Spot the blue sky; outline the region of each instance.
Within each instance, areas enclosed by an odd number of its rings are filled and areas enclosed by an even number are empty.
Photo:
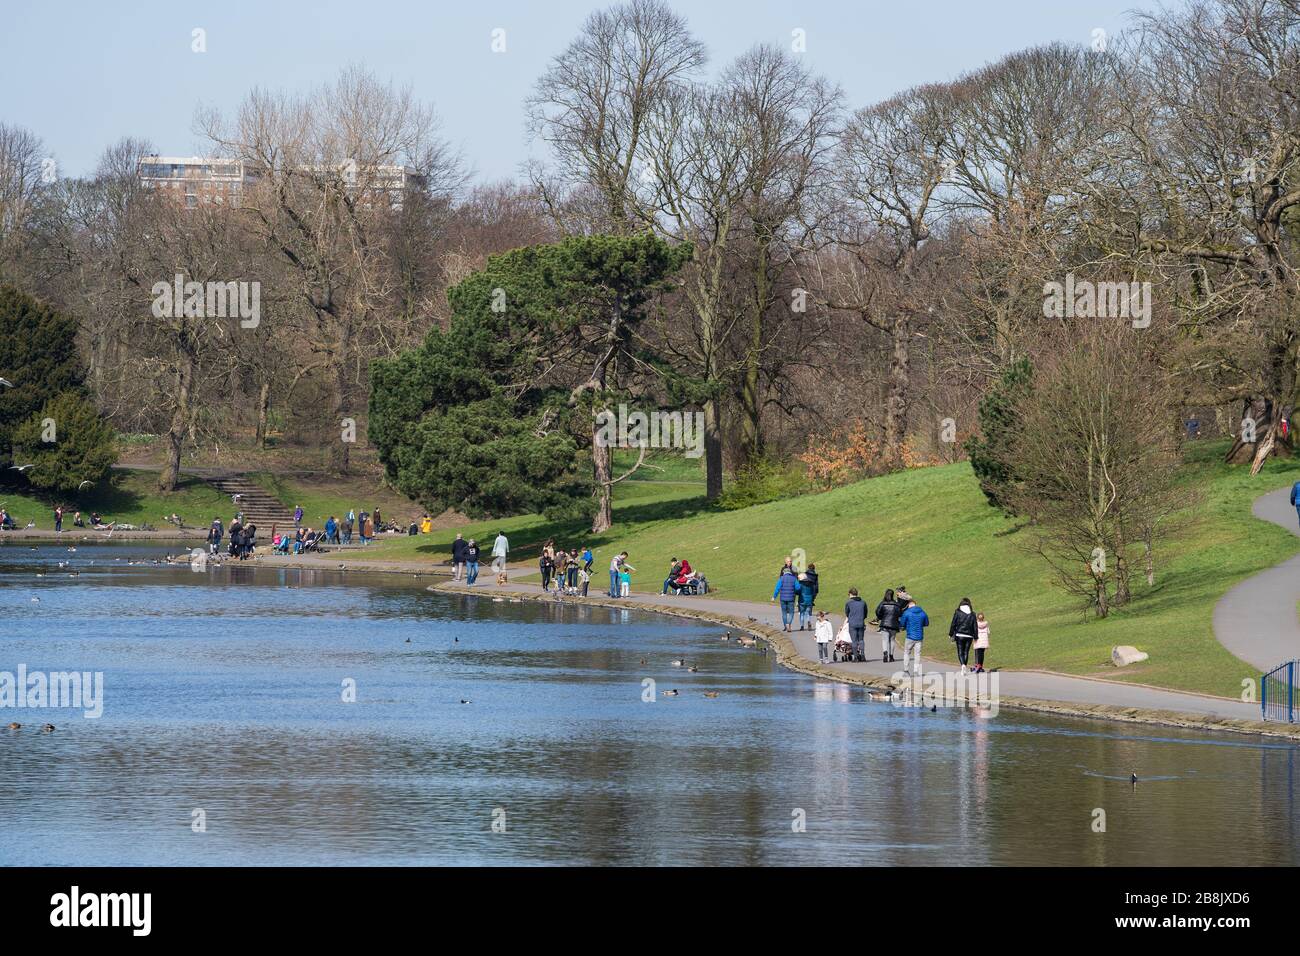
[[[587,13],[604,5],[590,0],[472,0],[456,3],[391,0],[375,3],[224,0],[220,3],[0,0],[0,121],[26,126],[42,137],[64,176],[91,172],[102,149],[125,134],[149,139],[162,153],[188,155],[204,151],[192,123],[199,103],[230,111],[252,86],[304,90],[333,78],[341,66],[357,62],[415,92],[438,109],[447,139],[461,149],[480,182],[515,175],[522,161],[540,151],[526,136],[522,104],[536,78],[575,35]],[[1115,34],[1128,22],[1127,10],[1155,8],[1155,0],[1093,0],[1083,3],[1030,0],[944,0],[911,4],[842,0],[771,2],[760,0],[670,0],[710,50],[712,71],[757,42],[789,43],[794,28],[806,30],[808,64],[844,87],[850,106],[863,106],[917,83],[947,79],[1020,48],[1056,40],[1088,44],[1096,27]],[[207,53],[192,52],[192,30],[206,30]],[[504,28],[507,53],[492,53],[491,34]]]

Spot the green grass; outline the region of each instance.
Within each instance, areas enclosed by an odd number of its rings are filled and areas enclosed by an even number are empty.
[[[229,498],[197,478],[183,476],[175,493],[163,494],[157,490],[158,472],[137,470],[114,470],[104,482],[80,495],[60,497],[33,493],[31,489],[0,488],[0,505],[8,510],[20,527],[25,526],[28,520],[35,520],[38,529],[53,530],[53,508],[61,502],[67,512],[64,524],[65,530],[71,527],[73,511],[80,510],[88,521],[90,512],[97,511],[107,521],[139,525],[147,522],[162,530],[171,527],[163,519],[174,512],[181,516],[187,526],[205,526],[217,515],[228,521],[232,508]]]
[[[1300,478],[1300,460],[1271,460],[1258,478],[1221,462],[1223,443],[1199,443],[1190,447],[1182,480],[1203,489],[1202,503],[1183,517],[1176,537],[1157,547],[1156,584],[1150,588],[1135,570],[1133,602],[1101,621],[1084,616],[1073,599],[1053,586],[1048,567],[1024,549],[1029,534],[988,506],[967,464],[919,469],[868,480],[831,491],[724,513],[706,507],[700,483],[624,482],[617,487],[614,530],[594,537],[581,527],[554,525],[534,516],[515,517],[381,544],[375,555],[445,560],[456,529],[488,546],[498,527],[512,539],[512,560],[533,557],[547,536],[566,547],[591,543],[597,551],[597,568],[616,549],[629,551],[636,590],[657,590],[670,557],[687,556],[725,597],[767,602],[784,556],[802,546],[822,578],[820,605],[838,615],[848,588],[856,585],[874,606],[885,588],[905,584],[931,616],[930,653],[949,654],[947,627],[954,607],[968,595],[991,623],[991,666],[1038,668],[1229,696],[1239,696],[1243,678],[1258,676],[1250,666],[1230,655],[1213,636],[1212,614],[1215,603],[1233,584],[1300,551],[1300,539],[1250,515],[1250,503],[1259,495]],[[1120,670],[1108,664],[1111,646],[1130,643],[1151,654],[1149,661]]]
[[[701,482],[642,482],[628,481],[619,483],[614,504],[615,528],[603,535],[591,535],[588,522],[553,522],[535,514],[473,522],[467,525],[438,529],[427,535],[382,538],[375,556],[396,559],[425,559],[443,561],[449,559],[451,544],[457,533],[476,540],[488,551],[498,531],[504,531],[511,542],[511,562],[538,557],[544,542],[551,537],[566,548],[588,545],[604,554],[640,529],[667,526],[708,511]]]

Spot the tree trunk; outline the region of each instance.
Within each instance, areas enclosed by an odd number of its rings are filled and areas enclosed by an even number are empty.
[[[907,316],[900,316],[892,323],[891,332],[892,353],[890,362],[889,387],[886,403],[882,455],[886,470],[897,470],[903,466],[903,448],[906,435],[906,423],[909,405],[910,338],[911,326]]]
[[[593,369],[590,381],[592,394],[596,404],[592,410],[592,449],[594,493],[597,499],[597,506],[592,525],[592,533],[602,533],[612,527],[612,446],[598,440],[601,430],[595,416],[595,410],[604,404],[607,396],[606,389],[610,364],[624,335],[623,318],[623,302],[620,295],[615,297],[605,337],[608,350]],[[615,367],[615,385],[618,380]]]
[[[597,500],[597,506],[591,529],[592,533],[602,533],[612,528],[612,449],[609,444],[597,441],[599,427],[593,424],[592,456],[593,460],[593,478]]]
[[[757,260],[754,269],[754,295],[749,337],[740,396],[742,415],[740,440],[741,466],[746,465],[762,456],[760,387],[760,366],[761,362],[763,321],[768,304],[770,285],[767,278],[768,260],[768,240],[758,236]]]
[[[704,441],[706,484],[706,500],[713,501],[720,497],[723,487],[723,453],[721,427],[721,413],[720,402],[716,397],[705,402],[704,407]]]
[[[757,459],[761,453],[759,427],[760,410],[758,402],[759,376],[757,348],[751,348],[746,357],[744,370],[739,397],[741,409],[740,432],[740,465],[745,465]]]
[[[266,449],[270,396],[270,382],[263,382],[260,388],[259,395],[257,429],[256,439],[258,447],[262,449]]]
[[[1295,394],[1296,384],[1295,349],[1294,336],[1287,336],[1283,342],[1274,345],[1270,350],[1269,356],[1271,367],[1270,384],[1272,393],[1264,398],[1265,422],[1258,423],[1264,428],[1257,436],[1258,440],[1252,456],[1251,475],[1257,475],[1270,455],[1280,452],[1284,439],[1280,430],[1281,419],[1288,414]]]
[[[178,482],[183,440],[189,424],[190,412],[190,401],[195,362],[193,353],[183,348],[176,379],[176,404],[167,436],[165,464],[159,480],[159,491],[167,493],[175,491]]]
[[[1131,593],[1128,568],[1126,559],[1121,555],[1116,556],[1116,590],[1113,602],[1114,606],[1122,606],[1127,604],[1131,597]]]
[[[335,434],[342,436],[343,423],[347,410],[347,388],[345,364],[341,357],[335,357],[332,404],[334,413],[332,426],[335,430]],[[340,450],[336,460],[340,474],[346,474],[349,468],[351,442],[339,440]]]
[[[1104,576],[1098,576],[1095,580],[1095,613],[1097,618],[1104,618],[1108,616],[1109,610],[1108,598]]]

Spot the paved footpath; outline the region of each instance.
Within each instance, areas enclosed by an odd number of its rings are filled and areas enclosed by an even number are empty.
[[[1105,705],[1112,707],[1175,711],[1191,715],[1259,721],[1259,704],[1159,689],[1118,682],[1035,671],[998,671],[1000,695],[1072,704]],[[743,622],[748,621],[780,629],[780,613],[777,604],[704,597],[677,597],[635,593],[619,601],[648,610],[683,609],[717,613]],[[924,645],[947,656],[947,660],[924,659],[925,673],[955,671],[955,652],[946,632],[949,616],[945,609],[927,609],[932,621]],[[830,672],[851,677],[870,676],[888,678],[901,669],[901,663],[881,663],[879,636],[868,628],[866,649],[875,661],[829,665]],[[811,630],[790,634],[800,659],[816,664],[817,651]],[[539,584],[521,583],[514,579],[526,569],[513,569],[509,591],[541,594]],[[484,574],[475,590],[488,598],[498,589]],[[835,617],[837,625],[842,619],[842,607],[828,603],[822,594],[822,607]],[[996,664],[996,646],[991,648],[988,664]],[[601,592],[593,590],[592,597],[601,597]]]
[[[1280,564],[1253,576],[1235,586],[1216,605],[1213,622],[1216,637],[1232,654],[1265,672],[1284,661],[1300,658],[1300,554]],[[1295,509],[1289,502],[1290,486],[1259,497],[1251,508],[1256,517],[1276,524],[1295,534],[1300,534],[1300,522]]]

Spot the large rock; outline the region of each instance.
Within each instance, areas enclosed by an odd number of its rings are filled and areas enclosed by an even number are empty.
[[[1122,645],[1113,647],[1111,655],[1112,662],[1115,666],[1122,667],[1150,659],[1148,654],[1132,646]]]

